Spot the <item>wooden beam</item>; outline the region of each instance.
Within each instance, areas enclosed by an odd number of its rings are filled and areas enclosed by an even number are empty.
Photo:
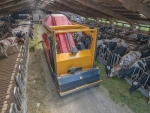
[[[64,5],[73,9],[83,11],[88,13],[91,14],[95,15],[95,16],[107,19],[107,20],[111,18],[106,16],[106,15],[102,14],[98,13],[100,12],[94,11],[88,8],[82,7],[74,3],[73,4],[72,6],[72,2],[68,2],[68,0],[66,0],[64,3],[64,0],[55,0],[58,2]]]
[[[21,7],[19,7],[9,11],[0,13],[0,16],[11,14],[12,14],[19,11],[24,10],[26,10],[30,8],[29,6],[24,6],[20,8]]]
[[[103,6],[89,0],[74,0],[77,1],[82,4],[97,10],[104,13],[114,17],[115,18],[120,19],[118,20],[122,20],[127,22],[131,25],[135,25],[135,22],[132,20],[124,16],[109,9]]]
[[[0,1],[0,8],[11,5],[15,4],[14,5],[18,2],[16,2],[13,0],[8,1],[10,0],[6,0],[6,2],[2,3]]]
[[[78,14],[82,14],[82,17],[84,15],[85,16],[92,17],[96,17],[97,15],[87,12],[83,10],[75,10],[71,7],[66,6],[62,4],[54,3],[50,3],[52,4],[47,4],[46,8],[47,8],[51,7],[49,8],[53,7],[53,8],[57,7],[57,10],[58,8],[61,12],[63,8],[65,11],[72,11],[77,13]]]
[[[84,13],[70,9],[71,8],[63,7],[64,8],[57,6],[56,8],[55,5],[52,5],[50,4],[45,7],[43,8],[47,10],[53,10],[51,9],[61,11],[67,11],[72,12],[79,15],[84,16],[88,16],[89,17],[91,16]]]
[[[3,7],[0,7],[0,10],[3,10],[14,7],[15,6],[16,7],[22,5],[23,7],[23,4],[28,3],[30,4],[31,2],[35,2],[35,0],[31,0],[29,1],[21,1],[13,4],[7,5]]]
[[[142,3],[146,3],[150,0],[143,0]]]
[[[140,13],[149,18],[150,18],[150,8],[148,8],[146,4],[141,4],[143,3],[139,2],[139,0],[119,0],[123,5],[125,7],[128,9],[133,11],[136,12],[136,11]]]
[[[99,12],[91,10],[91,9],[83,7],[84,6],[80,6],[75,3],[73,3],[74,5],[73,4],[72,6],[72,2],[68,2],[68,0],[65,1],[65,2],[62,0],[55,0],[58,2],[62,4],[64,4],[62,5],[61,6],[61,7],[65,7],[63,6],[64,5],[67,7],[71,7],[70,8],[77,11],[78,12],[82,12],[83,15],[83,13],[88,15],[88,17],[92,17],[95,18],[99,17],[100,18],[104,18],[109,21],[110,21],[111,24],[115,19],[111,17],[108,17],[104,15],[99,13]],[[55,2],[51,3],[54,4],[54,3]]]
[[[20,7],[20,8],[24,6],[28,6],[32,7],[30,5],[35,3],[25,3],[22,5],[18,5],[9,7],[9,8],[2,9],[1,8],[0,13],[5,12],[7,12],[13,10],[18,7]]]
[[[15,0],[3,0],[5,1],[1,1],[0,4],[1,5],[7,3],[14,1]]]

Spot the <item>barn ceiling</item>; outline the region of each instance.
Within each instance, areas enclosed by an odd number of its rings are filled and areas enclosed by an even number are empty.
[[[54,11],[65,11],[75,13],[85,17],[102,18],[104,18],[111,22],[118,20],[121,20],[127,22],[132,26],[134,26],[135,23],[142,24],[150,24],[150,0],[0,0],[0,15],[10,14],[16,12],[20,10],[32,9],[34,7]]]

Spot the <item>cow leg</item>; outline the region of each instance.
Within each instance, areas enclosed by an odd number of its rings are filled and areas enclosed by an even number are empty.
[[[4,51],[4,55],[8,58],[10,56],[8,56],[6,51]]]
[[[14,53],[16,53],[15,44],[13,47]]]
[[[18,51],[19,52],[20,52],[17,44],[15,46]]]
[[[2,48],[1,46],[1,52],[4,58],[6,56],[4,50],[3,46]]]
[[[3,52],[3,48],[1,46],[1,53],[4,54]]]
[[[6,57],[10,57],[7,55],[7,50],[8,48],[9,47],[5,46],[4,45],[3,52]]]
[[[1,52],[3,56],[4,58],[5,56],[4,51],[2,47],[1,50]]]
[[[7,49],[9,48],[5,47],[3,51],[4,56],[9,57],[7,54]]]

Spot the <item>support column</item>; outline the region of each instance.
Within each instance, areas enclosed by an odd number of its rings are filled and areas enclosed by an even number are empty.
[[[140,30],[141,26],[139,24],[138,33],[140,33]]]
[[[110,26],[112,26],[113,28],[114,24],[113,25],[114,20],[112,19],[108,19],[109,23],[110,21]]]
[[[124,28],[124,22],[122,25],[122,31]]]
[[[132,29],[135,33],[136,27],[135,23],[133,26],[133,24],[131,25],[130,23],[131,29],[131,31]]]
[[[87,23],[88,19],[88,17],[85,17],[85,23]]]
[[[150,35],[150,29],[149,27],[148,35]]]
[[[99,24],[99,17],[96,18],[96,23]]]

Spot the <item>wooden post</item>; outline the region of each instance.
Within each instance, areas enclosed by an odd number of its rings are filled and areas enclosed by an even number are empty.
[[[141,26],[139,24],[138,33],[140,33],[140,30]]]
[[[124,23],[122,23],[122,31],[124,28]]]
[[[150,35],[150,27],[149,30],[148,35]]]

